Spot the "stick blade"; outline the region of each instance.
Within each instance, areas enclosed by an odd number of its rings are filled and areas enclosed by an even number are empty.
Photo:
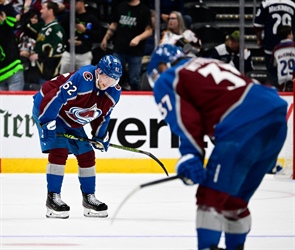
[[[141,189],[141,186],[138,186],[134,188],[124,199],[125,200],[122,200],[115,212],[111,220],[111,225],[113,224],[117,216],[117,215],[123,206],[127,201],[132,196],[139,190]]]
[[[142,184],[134,188],[124,199],[119,205],[117,209],[114,214],[114,215],[111,220],[111,225],[114,222],[118,213],[122,207],[130,197],[134,195],[134,193],[135,193],[141,189],[145,188],[146,187],[162,183],[182,178],[182,176],[176,175],[169,177],[161,179],[160,179],[153,181]]]

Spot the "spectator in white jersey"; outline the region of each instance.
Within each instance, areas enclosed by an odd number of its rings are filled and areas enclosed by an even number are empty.
[[[295,5],[294,1],[290,0],[269,0],[267,1],[262,1],[257,11],[254,22],[254,26],[256,33],[258,46],[262,48],[264,53],[265,63],[266,68],[271,74],[274,79],[275,79],[276,72],[274,70],[271,63],[271,58],[272,52],[274,48],[280,41],[277,35],[278,25],[288,25],[292,27],[294,32],[295,24]]]
[[[196,55],[199,53],[201,46],[201,40],[196,37],[194,33],[194,32],[189,29],[186,28],[183,16],[180,12],[176,11],[172,11],[169,15],[168,17],[167,28],[162,34],[162,36],[160,40],[160,44],[169,44],[179,46],[183,48],[186,53],[190,53],[191,56]]]
[[[272,61],[273,65],[276,69],[277,74],[275,81],[275,85],[279,91],[292,91],[293,87],[293,81],[295,69],[295,43],[293,40],[293,32],[291,26],[281,25],[278,28],[278,32],[277,34],[281,42],[274,48],[272,55]]]

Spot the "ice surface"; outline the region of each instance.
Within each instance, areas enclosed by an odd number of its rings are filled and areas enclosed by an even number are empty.
[[[82,200],[77,174],[66,174],[64,180],[62,191],[62,199],[71,206],[70,218],[65,220],[57,219],[49,219],[45,218],[46,182],[45,174],[0,174],[0,249],[34,250],[49,249],[59,250],[92,249],[109,250],[120,249],[154,249],[164,249],[191,250],[196,249],[195,222],[195,196],[196,186],[185,186],[178,180],[144,188],[133,195],[125,204],[111,225],[111,219],[118,206],[125,196],[138,185],[165,177],[165,174],[97,174],[96,197],[109,205],[109,217],[105,219],[99,218],[87,218],[83,216]],[[252,213],[252,229],[248,237],[245,249],[250,250],[295,250],[295,182],[275,179],[271,176],[266,176],[263,182],[254,196],[249,206]]]

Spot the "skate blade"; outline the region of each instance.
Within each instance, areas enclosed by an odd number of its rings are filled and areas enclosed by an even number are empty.
[[[107,210],[100,211],[96,211],[92,209],[86,208],[84,208],[84,216],[87,217],[93,217],[104,218],[108,217],[108,215]]]
[[[52,218],[65,219],[69,218],[69,211],[57,211],[47,208],[47,210],[46,217],[48,218]]]

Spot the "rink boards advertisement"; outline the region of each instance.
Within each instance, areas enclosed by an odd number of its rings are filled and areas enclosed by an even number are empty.
[[[112,112],[111,119],[108,130],[109,130],[111,143],[137,149],[151,153],[161,161],[165,166],[169,173],[175,173],[175,164],[180,155],[178,150],[179,142],[178,137],[172,134],[160,115],[151,92],[123,93],[119,102]],[[24,92],[17,94],[7,92],[0,94],[0,131],[1,135],[0,148],[0,169],[2,173],[42,173],[46,171],[47,158],[48,154],[42,154],[39,144],[39,139],[36,126],[32,118],[32,100],[33,92]],[[126,150],[110,147],[108,152],[101,152],[95,149],[96,157],[96,168],[97,172],[112,173],[162,173],[163,171],[158,163],[147,155]],[[70,155],[67,162],[66,168],[66,172],[73,173],[77,173],[77,163],[75,157]],[[283,95],[282,97],[289,103],[289,122],[293,114],[293,95]],[[206,160],[214,147],[208,138],[204,138],[207,143],[206,154]],[[86,126],[85,129],[90,138],[90,126]],[[286,153],[281,152],[282,156]]]

